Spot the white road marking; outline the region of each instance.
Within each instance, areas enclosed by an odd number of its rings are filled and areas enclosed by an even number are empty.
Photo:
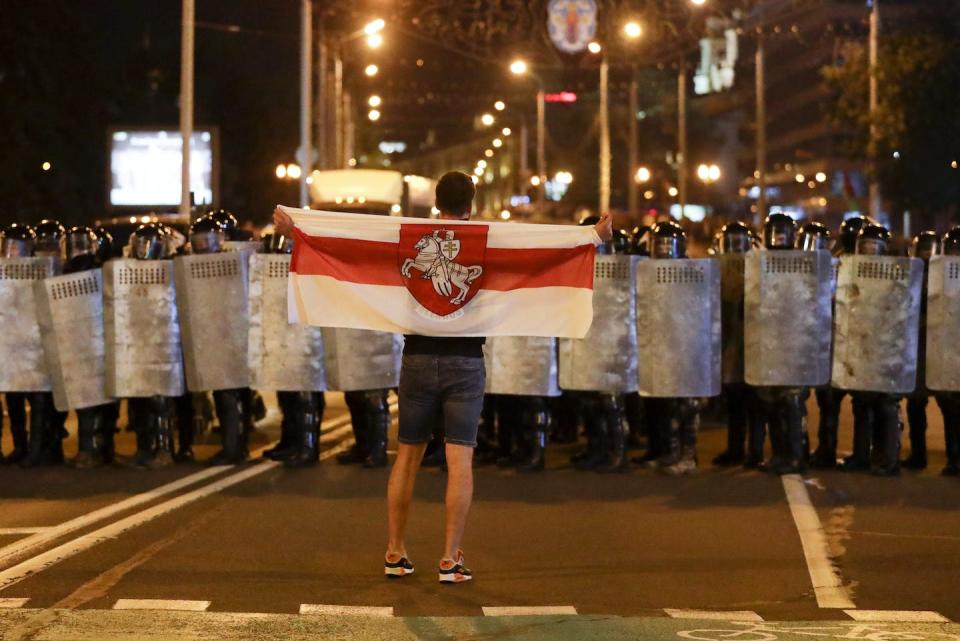
[[[499,607],[483,607],[482,609],[484,616],[515,616],[574,615],[578,614],[574,606],[509,606]]]
[[[301,604],[298,612],[302,615],[354,616],[390,617],[394,616],[394,611],[393,607],[333,605],[317,604]]]
[[[726,621],[763,622],[763,618],[755,612],[743,610],[739,611],[723,611],[709,610],[687,609],[677,609],[665,608],[664,612],[672,618]]]
[[[211,601],[186,600],[148,599],[119,599],[113,606],[113,610],[157,610],[180,611],[205,612],[211,604]]]
[[[802,477],[796,474],[789,474],[781,477],[782,482],[792,515],[799,534],[810,578],[814,589],[818,607],[823,608],[852,609],[856,608],[847,588],[843,584],[840,576],[832,562],[822,524],[812,503]]]
[[[23,607],[30,599],[28,598],[0,598],[0,609],[15,609]]]
[[[43,532],[53,529],[54,526],[42,526],[40,527],[20,527],[0,528],[0,535],[9,535],[32,534]]]
[[[196,489],[131,515],[69,541],[0,572],[0,591],[9,587],[64,560],[104,542],[118,537],[128,531],[175,510],[280,466],[280,462],[264,461],[250,467],[242,468],[235,473]],[[342,444],[324,452],[320,456],[321,460],[333,456],[345,446]],[[329,437],[348,431],[350,427],[344,426],[330,433]]]
[[[861,622],[950,622],[950,620],[937,612],[931,611],[885,610],[869,610],[847,609],[843,611],[850,616],[853,620]]]

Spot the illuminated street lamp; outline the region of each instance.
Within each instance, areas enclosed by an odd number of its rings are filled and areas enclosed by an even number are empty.
[[[484,113],[481,117],[481,123],[485,126],[490,126],[494,124],[495,120],[494,116],[489,113]]]
[[[561,184],[568,185],[573,182],[573,174],[568,171],[563,170],[557,172],[554,178],[556,182]]]
[[[587,47],[590,53],[594,54],[598,54],[602,51],[602,47],[599,43],[595,41],[591,41]]]
[[[378,121],[381,115],[380,111],[376,109],[371,109],[368,113],[368,118],[372,121]]]
[[[376,95],[371,95],[368,99],[368,105],[373,108],[377,108],[382,104],[382,100],[380,96]]]
[[[286,175],[289,179],[296,180],[300,178],[302,174],[300,166],[294,163],[291,163],[286,166]]]
[[[487,167],[487,161],[483,159],[482,159],[478,161],[476,166],[482,169]]]
[[[649,181],[651,177],[651,171],[646,167],[639,167],[636,172],[634,178],[637,183],[645,183]]]
[[[642,34],[642,28],[641,24],[635,21],[629,21],[624,26],[624,33],[626,37],[631,39],[635,39],[639,38]]]
[[[531,177],[531,184],[537,188],[537,211],[542,215],[545,211],[545,201],[546,193],[541,179],[546,173],[545,146],[545,93],[542,78],[532,73],[537,82],[538,88],[536,96],[536,111],[537,117],[536,140],[536,154],[537,176]],[[519,76],[525,75],[530,71],[527,63],[521,59],[516,59],[511,62],[509,69],[512,74]],[[521,148],[525,147],[526,135],[525,125],[521,133]],[[520,167],[526,170],[525,161]],[[505,129],[503,135],[508,135]],[[537,182],[532,182],[535,177]]]
[[[368,36],[366,41],[368,46],[373,49],[379,48],[383,43],[383,37],[380,33],[375,33],[375,34]]]
[[[511,63],[509,68],[512,73],[516,75],[524,75],[528,70],[528,65],[524,60],[520,59],[516,59]]]
[[[378,33],[384,29],[385,25],[385,21],[378,18],[368,23],[364,26],[363,31],[367,36],[371,36]]]
[[[506,137],[510,136],[512,134],[512,130],[508,127],[504,127],[501,131],[502,135]],[[956,163],[956,161],[953,162]]]
[[[276,177],[279,179],[285,179],[287,176],[287,167],[283,164],[278,164],[275,170]]]
[[[379,69],[376,64],[370,64],[365,67],[364,73],[369,77],[373,77],[378,73]]]
[[[491,144],[495,148],[499,148],[501,147],[503,143],[501,139],[499,138],[494,138]]]
[[[494,155],[494,151],[493,150],[488,148],[484,151],[484,155],[488,158],[490,158]]]
[[[505,104],[502,100],[499,100],[494,103],[494,106],[495,110],[499,111],[503,111],[504,110],[506,105]]]
[[[690,0],[690,4],[697,6],[703,6],[706,2],[706,0]]]
[[[700,164],[697,169],[697,177],[703,182],[709,184],[718,181],[721,175],[721,170],[716,164]]]

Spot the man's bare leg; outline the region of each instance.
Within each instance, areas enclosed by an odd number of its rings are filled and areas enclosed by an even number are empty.
[[[388,535],[387,558],[391,561],[395,561],[406,554],[404,534],[417,473],[427,444],[419,444],[415,445],[400,443],[397,457],[392,468],[388,484]]]
[[[468,512],[472,502],[473,484],[472,461],[474,448],[451,443],[446,443],[445,447],[448,471],[446,494],[445,531],[445,544],[443,560],[456,560],[457,551],[460,547]]]

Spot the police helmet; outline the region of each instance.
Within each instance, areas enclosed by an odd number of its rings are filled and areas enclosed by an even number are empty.
[[[806,222],[800,229],[798,234],[796,248],[807,251],[825,250],[829,249],[830,241],[830,231],[824,224],[817,222]]]
[[[861,229],[870,222],[866,217],[857,215],[846,219],[841,224],[839,232],[839,253],[850,254],[854,254],[856,250],[857,237]]]
[[[237,240],[236,236],[238,231],[238,222],[235,216],[226,210],[222,209],[218,209],[211,212],[206,215],[221,225],[226,235],[226,240]]]
[[[778,212],[768,215],[764,223],[763,232],[763,236],[764,246],[769,250],[777,250],[790,249],[794,248],[796,241],[796,222],[787,214]]]
[[[666,221],[656,224],[652,231],[652,257],[656,259],[677,259],[686,257],[686,234],[680,225],[673,221]]]
[[[941,250],[944,255],[956,256],[960,255],[960,226],[955,226],[944,235]]]
[[[200,218],[193,223],[190,228],[190,243],[193,253],[198,254],[202,254],[217,253],[223,251],[223,245],[227,238],[227,233],[218,221],[208,215]]]
[[[34,228],[36,236],[34,247],[34,254],[38,256],[58,256],[62,257],[61,240],[65,233],[65,229],[63,225],[56,220],[44,219]]]
[[[913,239],[910,252],[911,256],[928,261],[931,257],[939,252],[941,242],[938,234],[934,231],[927,230],[915,235]]]
[[[748,225],[740,221],[737,221],[726,224],[721,230],[721,240],[719,249],[721,254],[736,253],[744,253],[750,250],[752,246],[751,229]]]
[[[138,227],[131,236],[130,241],[132,257],[141,260],[158,260],[166,257],[166,233],[163,227],[156,223],[146,223]]]
[[[64,233],[63,240],[64,256],[67,261],[74,259],[81,256],[91,256],[96,257],[99,244],[98,238],[94,230],[86,226],[74,226]]]
[[[891,238],[891,234],[886,228],[877,224],[869,223],[862,227],[857,237],[855,253],[861,255],[869,255],[882,256],[888,254]]]
[[[33,255],[34,246],[36,237],[34,231],[29,226],[17,223],[14,223],[7,226],[2,231],[2,257],[6,258],[21,257],[29,257]]]

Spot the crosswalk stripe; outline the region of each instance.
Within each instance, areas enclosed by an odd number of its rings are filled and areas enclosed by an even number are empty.
[[[394,611],[393,607],[385,606],[360,606],[338,605],[316,604],[301,604],[298,612],[302,615],[359,616],[390,617],[394,616]]]
[[[950,620],[937,612],[933,611],[889,610],[872,610],[846,609],[843,611],[855,621],[866,622],[949,622]]]
[[[720,621],[737,621],[762,622],[763,618],[755,612],[743,610],[737,611],[723,611],[688,609],[677,609],[665,608],[664,612],[672,618],[683,619],[715,620]]]
[[[23,607],[30,599],[28,598],[0,598],[0,609],[14,609]]]
[[[113,610],[160,610],[205,612],[211,605],[211,601],[187,600],[147,599],[119,599],[113,606]]]
[[[51,530],[55,526],[40,526],[38,527],[20,527],[0,528],[0,535],[10,535],[33,534],[44,532]]]
[[[534,616],[557,615],[574,615],[578,614],[575,606],[505,606],[501,607],[482,607],[484,616]]]

